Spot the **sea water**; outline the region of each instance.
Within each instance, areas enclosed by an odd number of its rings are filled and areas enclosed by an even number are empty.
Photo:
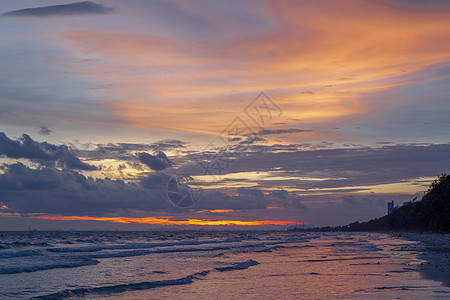
[[[157,232],[0,232],[0,299],[26,299],[35,297],[39,299],[89,298],[102,299],[308,299],[362,298],[411,299],[438,298],[449,299],[450,289],[439,282],[422,278],[417,266],[426,262],[419,259],[414,251],[402,251],[405,245],[412,243],[386,234],[362,233],[306,233],[295,231],[190,231]]]

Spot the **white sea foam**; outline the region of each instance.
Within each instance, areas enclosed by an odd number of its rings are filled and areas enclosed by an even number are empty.
[[[189,284],[196,280],[201,279],[209,274],[213,270],[206,270],[204,271],[198,272],[181,278],[175,279],[146,282],[133,283],[98,287],[93,287],[74,289],[71,290],[67,289],[56,293],[34,297],[33,299],[62,299],[72,297],[80,297],[84,296],[91,297],[95,297],[95,295],[109,294],[111,295],[128,291],[145,290],[159,287]],[[242,262],[238,262],[226,267],[215,268],[216,271],[233,271],[246,269],[259,264],[257,261],[251,260]]]
[[[21,257],[30,256],[43,255],[41,251],[35,250],[23,250],[21,251],[8,251],[0,252],[0,259],[4,259],[16,257]]]
[[[0,274],[5,274],[26,273],[59,268],[73,268],[77,267],[94,265],[99,263],[99,261],[87,258],[57,258],[57,261],[53,260],[34,261],[34,263],[27,261],[27,263],[21,265],[17,265],[13,264],[5,265],[0,266]]]

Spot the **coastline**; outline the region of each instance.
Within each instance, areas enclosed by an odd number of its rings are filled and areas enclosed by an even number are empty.
[[[443,286],[450,287],[450,234],[426,233],[420,233],[403,232],[399,233],[390,233],[404,240],[419,242],[418,243],[409,245],[402,248],[403,251],[416,251],[420,253],[418,258],[427,262],[417,265],[419,273],[425,278],[441,282]]]

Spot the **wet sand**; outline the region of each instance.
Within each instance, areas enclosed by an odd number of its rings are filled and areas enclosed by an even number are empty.
[[[450,287],[450,234],[418,233],[398,233],[393,235],[397,236],[402,239],[419,242],[418,243],[409,245],[402,248],[401,250],[408,251],[417,251],[419,254],[418,258],[425,261],[418,265],[419,270],[421,275],[425,278],[442,282],[444,286]]]

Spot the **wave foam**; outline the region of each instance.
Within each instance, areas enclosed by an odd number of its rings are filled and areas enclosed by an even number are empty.
[[[10,251],[0,252],[0,259],[3,259],[17,257],[34,256],[41,255],[43,254],[39,251],[35,250],[25,250],[21,251]]]
[[[250,260],[244,262],[240,262],[233,264],[235,265],[224,267],[218,267],[214,269],[220,271],[222,272],[225,271],[241,270],[249,268],[251,266],[257,265],[260,263],[256,261],[250,259]]]
[[[53,263],[49,262],[42,264],[29,265],[17,266],[0,266],[0,274],[7,274],[26,273],[44,270],[54,269],[61,268],[72,268],[84,266],[95,265],[99,263],[99,261],[91,259],[84,258],[80,259],[71,259],[67,261]]]
[[[72,297],[94,296],[96,295],[121,293],[129,291],[143,290],[155,288],[159,287],[180,285],[189,284],[197,280],[201,280],[211,272],[211,270],[206,270],[174,280],[165,280],[149,282],[144,282],[107,286],[87,288],[82,288],[70,290],[67,289],[56,293],[35,297],[31,299],[44,299],[48,300],[53,299],[62,299]],[[259,263],[253,260],[249,260],[244,262],[238,262],[231,266],[220,268],[215,268],[215,270],[222,271],[229,271],[246,269]]]

